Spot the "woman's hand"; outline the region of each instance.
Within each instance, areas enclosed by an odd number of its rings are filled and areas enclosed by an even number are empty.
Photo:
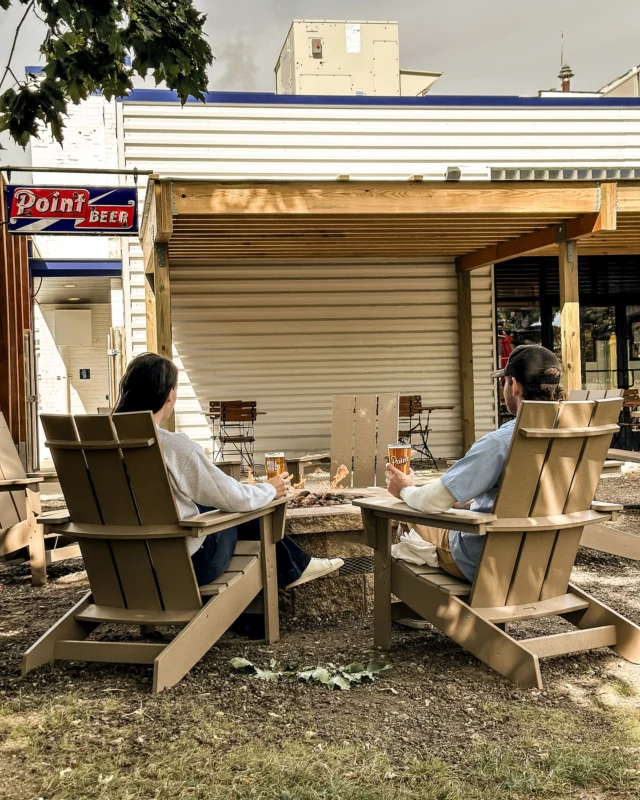
[[[415,485],[415,476],[413,470],[407,475],[390,464],[387,464],[386,471],[387,489],[393,496],[399,499],[401,490],[406,487]]]
[[[275,499],[278,499],[286,495],[289,486],[290,476],[288,472],[284,472],[266,481],[276,488],[276,494]]]

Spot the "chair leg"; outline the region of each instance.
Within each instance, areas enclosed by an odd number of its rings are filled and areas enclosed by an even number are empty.
[[[586,629],[609,625],[613,625],[616,629],[616,645],[611,648],[625,659],[633,663],[640,663],[640,627],[593,597],[570,584],[569,591],[581,598],[589,601],[589,608],[566,616],[567,619],[581,629]]]
[[[27,509],[29,528],[29,557],[31,573],[31,582],[33,587],[40,587],[45,585],[47,580],[44,535],[44,527],[36,523],[36,516],[40,513],[41,507],[39,494],[40,493],[27,486]]]
[[[36,523],[33,519],[29,529],[29,556],[32,586],[37,587],[45,586],[47,581],[45,548],[44,539],[44,531],[43,526]]]
[[[23,656],[21,671],[23,675],[32,670],[44,664],[54,662],[55,642],[62,640],[84,640],[98,625],[97,623],[79,622],[75,619],[75,615],[85,609],[92,601],[92,595],[89,591],[79,602],[62,617],[25,652]]]
[[[267,642],[272,643],[279,640],[278,590],[277,579],[276,556],[274,542],[274,536],[281,532],[274,531],[274,525],[280,517],[272,513],[260,518],[261,553],[260,560],[262,571],[262,578],[264,598],[264,618],[265,638]],[[277,508],[284,509],[284,505]],[[284,524],[284,516],[281,523]]]
[[[225,591],[209,600],[198,613],[155,659],[154,664],[153,692],[157,693],[178,683],[207,652],[247,607],[262,587],[262,577],[260,573],[260,565],[257,559],[246,571],[243,577],[231,583]]]
[[[391,625],[392,621],[391,600],[391,520],[375,517],[368,511],[363,509],[363,521],[365,525],[365,536],[375,536],[374,565],[374,645],[384,650],[391,650]]]

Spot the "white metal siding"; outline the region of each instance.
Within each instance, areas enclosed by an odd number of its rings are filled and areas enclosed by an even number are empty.
[[[441,180],[448,165],[462,166],[462,177],[475,177],[488,167],[640,166],[640,109],[575,109],[469,108],[361,107],[357,108],[296,106],[280,107],[216,106],[124,103],[125,158],[128,166],[151,169],[163,175],[222,178],[289,178],[302,179],[331,178],[348,173],[352,178],[406,178],[417,173]]]

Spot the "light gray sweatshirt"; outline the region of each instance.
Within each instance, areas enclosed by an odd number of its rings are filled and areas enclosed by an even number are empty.
[[[181,520],[201,513],[196,504],[215,508],[229,512],[247,512],[256,510],[268,504],[275,498],[276,490],[270,483],[260,483],[252,485],[242,484],[230,477],[208,460],[202,448],[184,434],[171,432],[157,427],[160,442],[177,506]],[[204,538],[188,537],[188,548],[191,556],[202,546]]]

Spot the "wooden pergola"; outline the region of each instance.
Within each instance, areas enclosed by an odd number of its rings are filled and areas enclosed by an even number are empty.
[[[417,177],[409,181],[228,182],[152,178],[147,189],[141,236],[145,263],[148,348],[171,358],[172,350],[170,269],[205,261],[244,259],[302,259],[308,261],[336,258],[424,258],[439,256],[457,259],[461,412],[465,451],[475,439],[470,271],[526,254],[559,255],[562,355],[567,390],[581,387],[578,281],[578,254],[640,254],[640,182],[424,182]]]

